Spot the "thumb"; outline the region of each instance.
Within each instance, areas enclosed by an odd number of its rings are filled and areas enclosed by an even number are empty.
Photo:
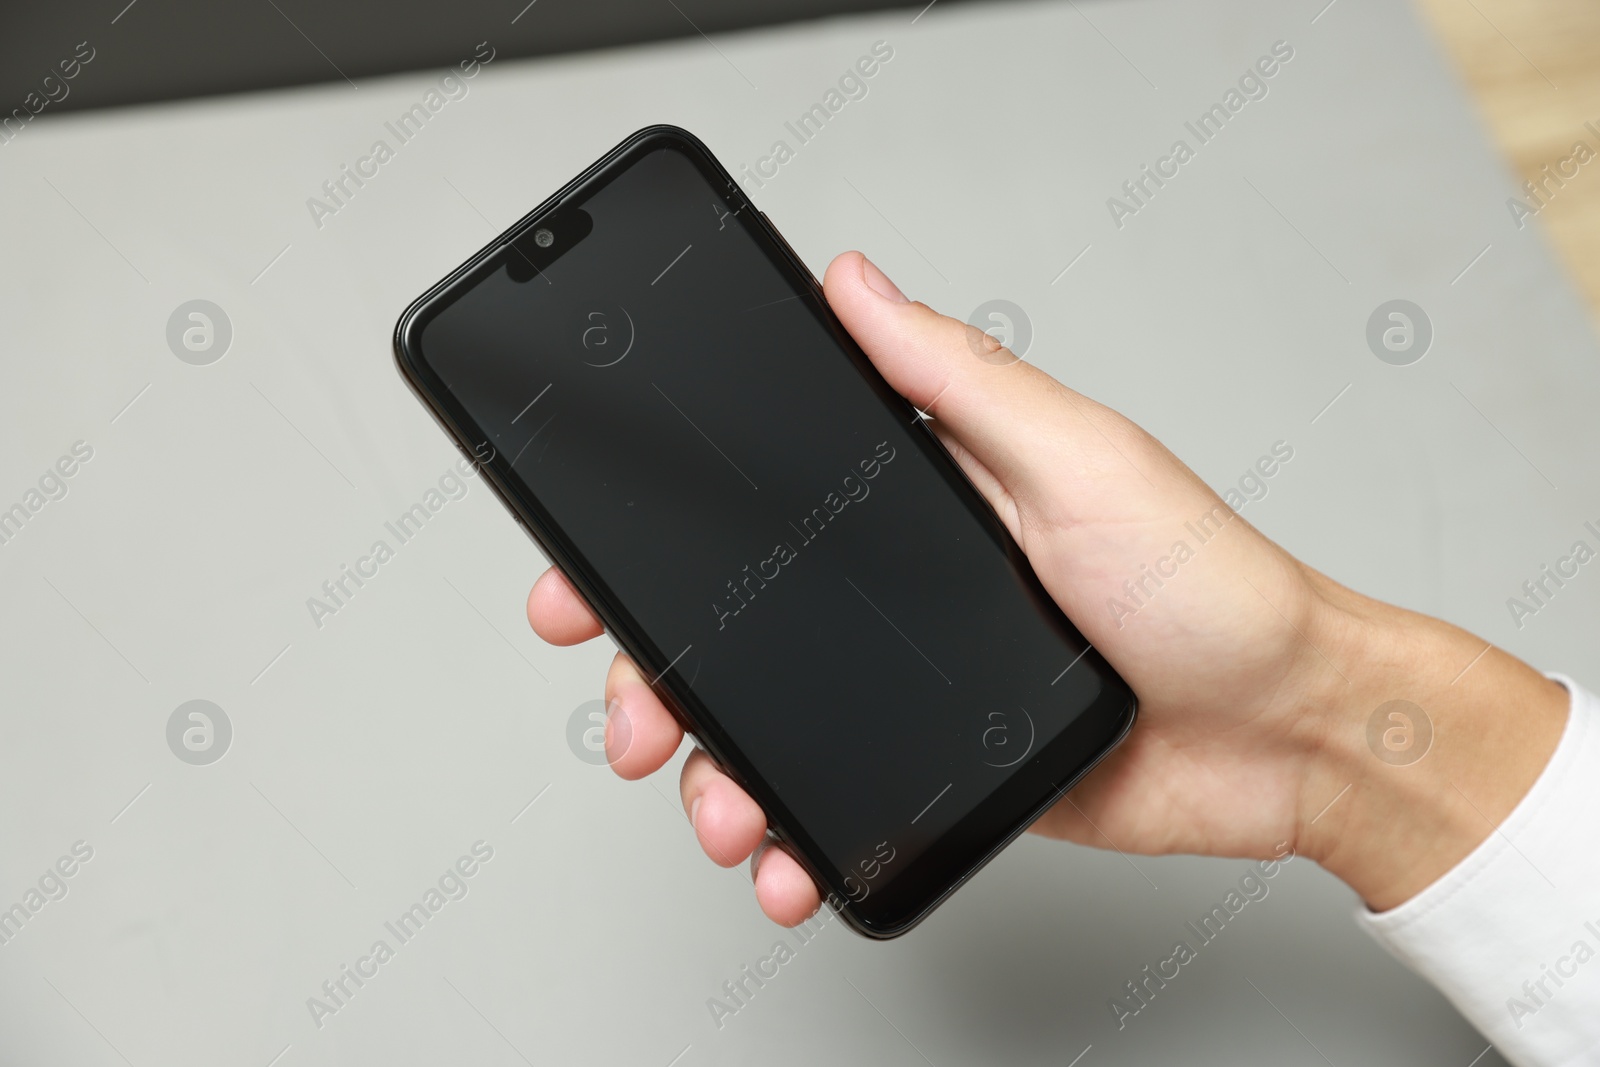
[[[941,429],[971,453],[1014,497],[1041,500],[1063,484],[1112,475],[1127,476],[1142,447],[1143,433],[1119,415],[1069,389],[1044,372],[1017,359],[980,330],[909,299],[863,254],[852,251],[836,256],[825,273],[824,288],[830,306],[888,383],[918,408],[936,418]]]

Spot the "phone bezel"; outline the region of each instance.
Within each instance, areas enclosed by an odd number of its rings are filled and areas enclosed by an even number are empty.
[[[771,833],[820,885],[834,910],[861,934],[878,940],[899,936],[914,927],[1051,806],[1126,736],[1136,717],[1135,695],[1092,646],[1072,666],[1097,672],[1101,683],[1099,697],[1062,732],[902,871],[860,900],[852,900],[839,873],[750,765],[671,664],[672,653],[654,646],[530,492],[520,485],[500,455],[482,457],[470,419],[423,357],[419,341],[425,324],[482,277],[499,268],[498,261],[529,228],[565,206],[582,206],[576,195],[596,191],[644,155],[664,147],[682,151],[726,199],[735,218],[786,276],[811,312],[819,318],[868,385],[890,409],[921,430],[912,437],[1029,583],[1031,592],[1075,635],[1077,630],[1049,597],[1002,522],[910,403],[893,391],[828,307],[821,286],[786,241],[699,139],[677,126],[657,125],[637,130],[415,300],[397,321],[393,345],[400,374],[541,550],[588,601],[615,642],[648,674],[658,676],[653,688],[698,744],[765,809]]]

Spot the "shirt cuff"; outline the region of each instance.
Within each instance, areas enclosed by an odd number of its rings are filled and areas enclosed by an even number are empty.
[[[1358,908],[1357,922],[1387,950],[1442,991],[1508,1060],[1523,1067],[1600,1067],[1600,845],[1600,701],[1567,676],[1550,673],[1572,696],[1563,736],[1544,771],[1501,826],[1459,864],[1412,899],[1381,914]]]

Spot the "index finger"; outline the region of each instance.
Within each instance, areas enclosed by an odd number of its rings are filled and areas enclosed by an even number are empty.
[[[551,566],[534,584],[527,600],[527,615],[533,630],[545,641],[558,646],[569,646],[589,640],[603,633],[603,626],[581,596],[557,568]]]

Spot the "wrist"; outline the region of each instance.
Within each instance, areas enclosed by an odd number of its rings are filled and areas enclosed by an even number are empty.
[[[1442,621],[1374,601],[1313,574],[1319,602],[1308,636],[1338,669],[1321,691],[1320,706],[1307,710],[1316,724],[1314,749],[1303,776],[1297,814],[1297,848],[1355,889],[1372,910],[1385,910],[1404,902],[1450,870],[1487,838],[1524,797],[1550,759],[1565,726],[1570,697],[1565,688],[1487,642]]]

